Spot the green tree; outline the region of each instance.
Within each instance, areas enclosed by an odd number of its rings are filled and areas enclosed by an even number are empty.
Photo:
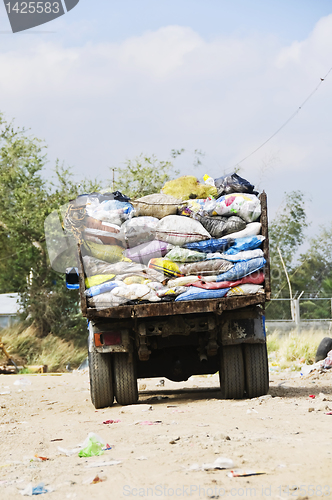
[[[19,292],[24,306],[24,316],[35,324],[41,335],[49,333],[62,334],[81,330],[83,323],[79,316],[78,295],[67,291],[64,282],[64,276],[52,270],[47,256],[44,232],[44,220],[55,209],[77,196],[78,192],[77,184],[72,182],[70,172],[56,163],[53,182],[46,181],[42,174],[46,161],[45,145],[38,139],[29,135],[24,129],[16,128],[0,114],[0,242],[1,246],[0,267],[0,293]],[[88,187],[91,191],[95,187],[93,182],[82,182],[81,189]]]
[[[159,192],[165,183],[179,174],[170,161],[159,161],[154,155],[148,156],[141,154],[132,160],[128,160],[125,162],[125,166],[117,170],[117,179],[114,185],[115,188],[132,199]]]
[[[298,262],[292,273],[292,279],[295,289],[305,292],[308,297],[313,297],[324,294],[324,287],[328,286],[329,281],[332,277],[332,223],[330,227],[322,227],[317,235],[309,240],[309,249],[299,257]]]
[[[270,259],[271,261],[271,279],[272,297],[280,298],[285,297],[289,297],[289,288],[281,260],[279,254],[278,248],[279,248],[291,281],[293,292],[295,292],[296,288],[293,281],[292,274],[297,267],[295,260],[296,255],[305,238],[305,230],[308,226],[305,208],[305,198],[302,192],[298,191],[293,191],[289,193],[285,193],[282,204],[269,226]],[[267,319],[291,319],[291,313],[289,301],[271,301],[266,308],[266,315]]]
[[[272,293],[275,294],[285,289],[287,281],[283,269],[278,250],[279,248],[288,271],[290,272],[294,263],[294,258],[305,237],[305,230],[308,226],[305,208],[305,199],[303,193],[299,191],[293,191],[289,193],[286,193],[281,207],[278,211],[275,217],[269,226],[270,255],[271,259],[271,271]]]

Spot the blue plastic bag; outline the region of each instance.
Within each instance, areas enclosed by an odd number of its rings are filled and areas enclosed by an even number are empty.
[[[262,268],[266,264],[266,260],[262,257],[260,258],[253,259],[246,261],[242,261],[238,262],[229,270],[217,276],[216,282],[225,281],[234,281],[242,278]]]
[[[261,243],[264,241],[265,237],[261,235],[256,235],[254,236],[250,236],[242,238],[238,238],[234,240],[232,240],[236,242],[224,253],[230,255],[235,254],[241,251],[252,250],[260,247]]]
[[[210,239],[197,242],[188,243],[184,245],[185,248],[206,253],[211,253],[219,251],[224,252],[233,244],[235,240],[230,238],[219,238],[217,239]]]
[[[93,286],[84,292],[87,297],[93,297],[98,295],[109,291],[118,286],[119,286],[116,282],[112,281],[110,281],[97,285]]]
[[[224,297],[231,288],[208,290],[195,287],[189,287],[188,291],[178,296],[175,300],[176,301],[195,300],[220,298]]]
[[[48,493],[48,489],[46,489],[44,483],[42,482],[35,487],[33,487],[32,491],[32,495],[37,495],[41,494]]]

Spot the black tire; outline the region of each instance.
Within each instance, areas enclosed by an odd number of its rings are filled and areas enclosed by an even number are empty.
[[[245,386],[244,367],[242,349],[241,345],[231,345],[229,346],[222,346],[220,352],[220,365],[219,374],[221,393],[222,399],[241,399],[244,395]]]
[[[269,379],[268,358],[266,344],[244,344],[244,354],[246,397],[251,398],[258,397],[267,394],[269,389]]]
[[[90,385],[90,390],[91,400],[96,409],[112,406],[114,400],[113,381],[111,361],[111,354],[103,354],[96,352],[88,352],[89,363]]]
[[[126,405],[135,404],[138,399],[138,392],[136,368],[135,360],[126,353],[115,353],[113,356],[114,378],[114,387],[116,400],[121,405]]]
[[[328,352],[332,349],[332,338],[328,337],[324,337],[326,338],[323,338],[318,347],[316,352],[315,361],[316,362],[323,360],[327,357]]]

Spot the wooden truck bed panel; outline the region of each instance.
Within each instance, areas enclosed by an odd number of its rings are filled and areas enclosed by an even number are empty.
[[[176,302],[163,302],[134,305],[127,305],[109,308],[103,310],[99,310],[92,308],[87,308],[86,313],[87,318],[92,319],[96,317],[117,318],[117,319],[128,318],[137,318],[159,316],[165,316],[200,313],[207,313],[214,312],[220,315],[223,311],[237,309],[252,305],[260,304],[264,304],[265,300],[265,294],[241,296],[230,297],[219,299],[195,300]]]

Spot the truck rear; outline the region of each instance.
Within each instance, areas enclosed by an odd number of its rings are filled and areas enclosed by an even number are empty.
[[[249,273],[249,283],[255,283],[259,277],[261,286],[250,285],[254,290],[244,296],[241,291],[246,286],[235,287],[236,283],[247,282],[244,278],[230,282],[223,296],[213,293],[204,298],[204,291],[218,286],[216,282],[212,284],[207,277],[199,276],[200,282],[191,283],[188,288],[203,287],[203,295],[199,299],[179,300],[164,295],[162,300],[129,300],[114,302],[114,295],[103,295],[111,297],[113,302],[99,306],[100,302],[91,299],[89,278],[91,271],[86,264],[90,259],[86,244],[75,227],[75,220],[79,220],[80,206],[76,206],[76,215],[70,217],[72,234],[76,232],[79,290],[82,314],[88,319],[88,347],[91,401],[96,408],[110,407],[116,401],[122,405],[135,404],[138,399],[138,379],[164,377],[174,381],[184,381],[193,375],[213,374],[219,372],[221,398],[230,399],[251,398],[267,394],[269,387],[268,364],[264,318],[265,302],[270,299],[270,276],[267,207],[267,198],[264,192],[259,196],[260,210],[258,221],[260,225],[261,251],[264,267]],[[170,278],[164,275],[160,288],[167,286]],[[127,282],[124,274],[115,278]],[[111,287],[114,280],[110,274],[108,283]],[[246,238],[231,240],[231,245]],[[118,237],[110,232],[108,238]],[[80,200],[83,208],[86,200]],[[70,210],[75,210],[75,206],[71,205]]]
[[[96,408],[111,406],[115,400],[122,405],[134,404],[138,399],[137,378],[165,377],[173,381],[184,381],[193,375],[212,374],[219,371],[221,397],[228,399],[251,398],[267,394],[269,386],[268,364],[264,318],[265,302],[270,299],[270,285],[268,231],[266,196],[264,192],[260,197],[262,211],[260,218],[262,234],[265,238],[262,245],[266,262],[264,270],[265,277],[263,293],[245,296],[232,296],[214,299],[123,305],[100,310],[89,306],[85,292],[85,279],[81,248],[79,248],[80,265],[79,279],[82,314],[89,320],[89,359],[91,399]]]

